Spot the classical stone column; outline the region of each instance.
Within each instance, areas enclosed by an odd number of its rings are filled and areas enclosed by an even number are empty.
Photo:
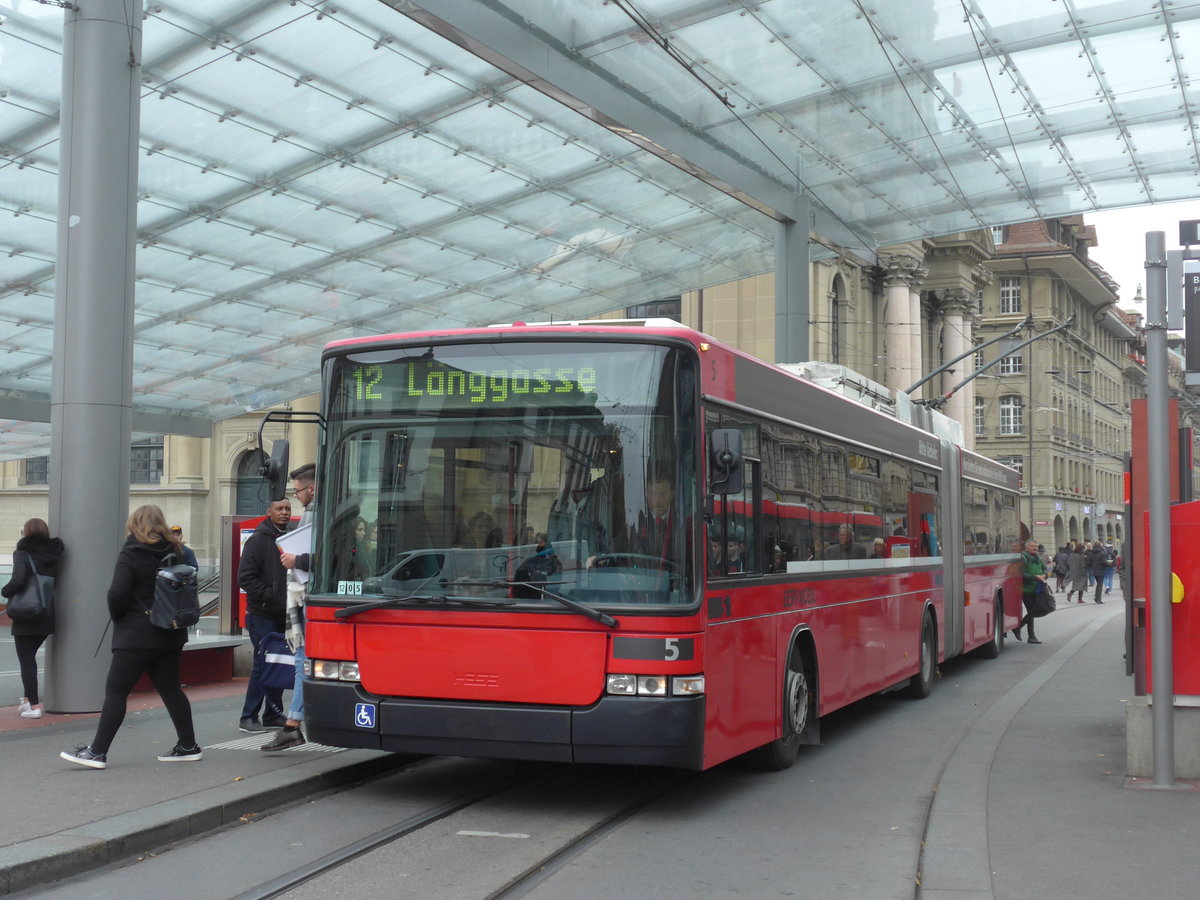
[[[884,349],[886,357],[886,385],[895,391],[903,392],[920,377],[920,323],[919,298],[913,287],[925,272],[920,260],[912,255],[899,255],[880,258],[884,270],[885,302],[885,326]]]
[[[972,343],[971,336],[973,329],[972,313],[974,308],[973,299],[966,289],[949,289],[941,292],[941,313],[943,321],[943,353],[946,360],[953,359],[968,349]],[[968,385],[950,398],[942,412],[962,424],[965,446],[974,447],[973,398],[974,394],[973,385]],[[968,356],[941,376],[941,393],[951,389],[974,370],[973,358]]]

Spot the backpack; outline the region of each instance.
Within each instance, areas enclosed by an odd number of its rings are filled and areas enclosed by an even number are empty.
[[[170,554],[162,560],[156,573],[153,603],[147,613],[152,625],[163,630],[185,629],[197,623],[199,618],[199,600],[196,568],[189,565],[173,562],[176,558],[175,554]]]

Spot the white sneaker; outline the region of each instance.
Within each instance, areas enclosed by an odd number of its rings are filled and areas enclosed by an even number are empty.
[[[43,715],[43,710],[39,708],[27,708],[20,712],[20,716],[24,718],[37,719],[41,718]]]
[[[19,713],[23,715],[31,709],[31,706],[27,698],[22,697],[19,702],[18,709]]]

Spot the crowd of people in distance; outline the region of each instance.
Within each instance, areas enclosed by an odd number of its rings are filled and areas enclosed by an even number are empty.
[[[1100,605],[1104,602],[1102,596],[1111,592],[1115,574],[1119,571],[1123,563],[1120,552],[1111,541],[1106,543],[1098,539],[1094,541],[1071,540],[1051,557],[1044,546],[1033,540],[1027,541],[1022,552],[1022,599],[1026,613],[1011,634],[1020,642],[1022,629],[1027,629],[1029,644],[1041,644],[1035,635],[1034,622],[1037,617],[1036,595],[1042,591],[1058,593],[1066,591],[1066,602],[1070,603],[1073,595],[1079,604],[1084,603],[1084,593],[1094,586],[1093,602]],[[1054,587],[1049,584],[1051,575],[1055,580]]]

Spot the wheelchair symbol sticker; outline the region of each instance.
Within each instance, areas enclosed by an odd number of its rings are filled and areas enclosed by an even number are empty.
[[[355,707],[355,725],[362,728],[375,728],[376,720],[376,705],[368,703],[357,703]]]

